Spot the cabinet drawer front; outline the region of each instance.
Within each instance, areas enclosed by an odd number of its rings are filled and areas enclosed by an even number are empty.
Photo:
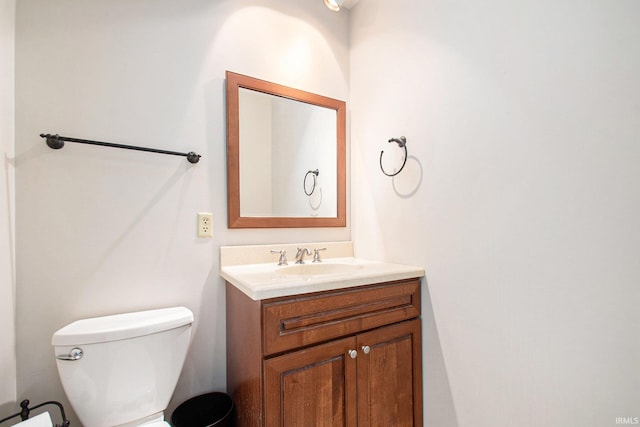
[[[288,299],[267,300],[263,304],[263,326],[264,330],[263,341],[264,354],[268,355],[325,341],[420,316],[420,283],[418,278],[403,281],[379,284],[353,289],[344,289]]]

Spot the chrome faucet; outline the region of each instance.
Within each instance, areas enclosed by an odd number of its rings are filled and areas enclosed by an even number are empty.
[[[296,259],[295,264],[304,264],[304,255],[311,255],[311,253],[310,249],[306,248],[302,248],[298,247],[297,252],[295,258]]]

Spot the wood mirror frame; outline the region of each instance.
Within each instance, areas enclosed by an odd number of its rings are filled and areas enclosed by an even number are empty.
[[[346,106],[345,102],[270,82],[227,71],[226,76],[227,136],[227,178],[228,228],[283,228],[326,227],[346,227]],[[319,106],[335,110],[337,117],[336,139],[337,143],[337,175],[336,183],[337,208],[336,217],[242,217],[240,209],[240,154],[239,88],[244,88]]]

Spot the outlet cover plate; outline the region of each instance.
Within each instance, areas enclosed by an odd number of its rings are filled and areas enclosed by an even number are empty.
[[[212,217],[212,213],[203,212],[199,212],[197,219],[197,236],[200,238],[209,238],[213,236]]]

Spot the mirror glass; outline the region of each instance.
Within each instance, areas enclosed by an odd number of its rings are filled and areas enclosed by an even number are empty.
[[[230,228],[274,227],[326,227],[346,225],[345,206],[345,102],[234,73],[227,72],[227,112],[228,214]]]

